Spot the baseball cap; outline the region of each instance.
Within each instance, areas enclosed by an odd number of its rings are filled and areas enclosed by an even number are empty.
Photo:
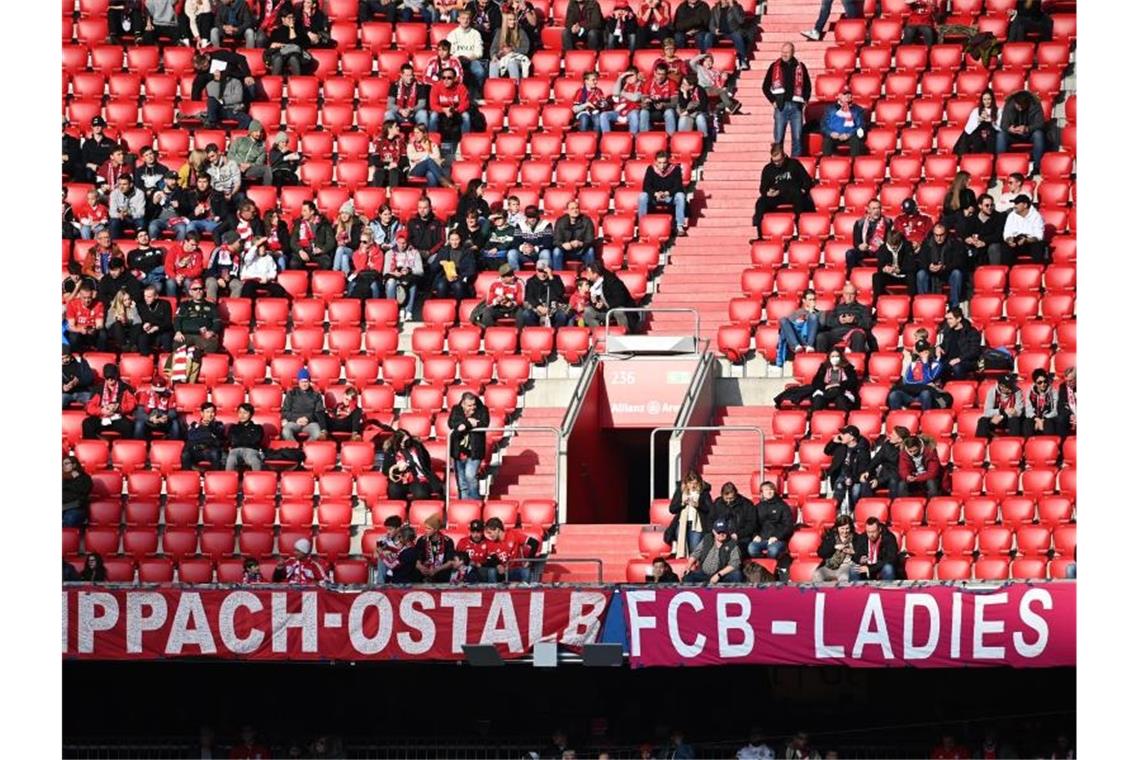
[[[91,127],[106,127],[107,124],[104,118],[100,116],[95,116],[91,121]]]
[[[719,519],[714,522],[713,527],[713,532],[728,532],[729,530],[728,522],[723,519]]]
[[[1022,193],[1017,196],[1013,199],[1013,204],[1031,204],[1031,198],[1026,194]]]
[[[402,240],[406,241],[408,237],[406,230],[402,229],[395,234],[395,240]]]
[[[842,428],[840,432],[846,435],[850,435],[856,437],[858,436],[860,432],[858,427],[853,425],[847,425]]]
[[[484,522],[480,519],[474,519],[469,524],[469,530],[473,532],[476,531],[483,531],[485,526],[484,527]]]

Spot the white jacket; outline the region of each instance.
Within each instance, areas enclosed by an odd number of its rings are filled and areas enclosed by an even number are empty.
[[[277,273],[277,265],[272,255],[268,253],[261,257],[254,250],[245,255],[242,264],[240,276],[242,280],[259,280],[263,278],[267,280],[275,280]]]
[[[470,60],[481,59],[483,55],[483,43],[481,35],[475,28],[471,27],[465,30],[460,27],[457,27],[447,34],[446,39],[451,43],[451,53],[455,56]]]

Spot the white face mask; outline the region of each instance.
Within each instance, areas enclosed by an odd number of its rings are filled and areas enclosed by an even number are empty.
[[[834,357],[830,357],[830,364],[833,366],[839,366],[840,362],[840,357],[836,357],[832,356]]]

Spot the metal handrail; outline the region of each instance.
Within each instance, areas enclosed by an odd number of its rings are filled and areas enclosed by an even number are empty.
[[[690,307],[668,307],[664,308],[647,306],[645,307],[618,307],[607,309],[604,315],[604,338],[607,354],[609,350],[610,316],[617,313],[690,313],[694,316],[695,326],[693,336],[695,344],[700,343],[701,331],[701,316],[697,309]]]
[[[547,563],[552,560],[558,563],[587,563],[595,565],[598,573],[597,584],[603,584],[603,562],[600,558],[592,557],[564,557],[556,555],[549,555],[544,557],[539,557],[527,558],[523,557],[517,558],[511,558],[506,561],[505,568],[509,576],[509,570],[511,565],[517,565]],[[540,578],[539,580],[531,580],[530,583],[536,584],[541,582]]]
[[[655,463],[654,456],[656,435],[660,432],[670,431],[675,432],[703,431],[708,432],[754,432],[758,434],[760,440],[759,457],[759,469],[762,482],[764,478],[764,431],[757,426],[735,425],[725,425],[721,426],[666,426],[654,428],[650,435],[650,499],[655,499]],[[679,522],[677,556],[682,557],[687,556],[687,546],[684,540],[685,529],[684,524]]]
[[[475,428],[467,432],[510,432],[512,435],[519,432],[549,432],[554,434],[558,449],[561,449],[563,434],[559,428],[551,426],[522,426],[508,425],[500,427],[483,427]],[[450,505],[450,474],[452,470],[451,465],[451,441],[454,430],[449,429],[447,437],[447,450],[445,462],[445,487],[444,491],[445,515]],[[555,457],[555,490],[554,497],[556,504],[560,503],[559,483],[561,479],[561,457]]]

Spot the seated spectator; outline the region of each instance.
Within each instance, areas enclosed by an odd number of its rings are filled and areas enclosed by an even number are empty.
[[[816,335],[818,330],[821,313],[817,307],[817,296],[814,290],[808,288],[801,297],[800,306],[789,315],[779,319],[779,336],[777,344],[776,366],[783,366],[789,355],[814,350]]]
[[[147,285],[143,291],[143,299],[136,306],[141,322],[141,327],[138,338],[138,349],[140,354],[151,354],[157,351],[170,351],[173,346],[173,314],[170,304],[158,296],[158,288],[154,285]]]
[[[481,218],[479,209],[473,206],[467,209],[464,216],[457,218],[453,218],[456,232],[460,235],[460,241],[464,248],[470,249],[476,258],[476,267],[479,268],[479,258],[486,247],[491,234],[491,225],[489,219],[490,212],[488,208],[488,218]]]
[[[427,129],[418,123],[412,130],[412,138],[408,141],[406,149],[408,170],[406,176],[424,178],[428,187],[435,187],[439,186],[452,187],[452,182],[446,175],[442,167],[443,161],[439,146],[429,137]],[[444,73],[445,81],[454,81],[454,74]]]
[[[97,292],[97,297],[108,309],[120,292],[125,291],[134,299],[141,296],[141,287],[138,281],[126,268],[124,257],[120,256],[114,256],[108,262],[108,272],[98,281]],[[106,326],[110,328],[110,322]]]
[[[976,213],[965,219],[960,231],[966,252],[967,260],[971,262],[973,270],[980,264],[1000,265],[1003,258],[1003,235],[1006,215],[996,212],[994,197],[985,193],[978,201],[978,209]]]
[[[312,544],[310,539],[302,538],[295,541],[293,555],[280,561],[275,569],[273,577],[274,582],[298,585],[307,585],[322,584],[330,580],[329,572],[323,560],[312,555]],[[248,740],[252,743],[252,735]]]
[[[636,44],[636,49],[646,49],[650,47],[650,43],[655,41],[664,45],[666,41],[673,42],[672,13],[669,0],[645,0],[639,6],[636,18],[637,23]]]
[[[871,334],[872,321],[870,311],[866,306],[858,302],[856,287],[848,281],[843,287],[840,302],[830,311],[821,314],[816,340],[816,351],[828,352],[839,343],[845,342],[848,352],[869,352],[874,350],[873,336]]]
[[[896,564],[898,557],[898,543],[893,533],[885,528],[876,517],[871,516],[866,519],[864,533],[855,535],[853,542],[854,556],[854,565],[849,572],[851,582],[868,581],[893,581],[896,577]]]
[[[1021,172],[1012,172],[1004,183],[998,182],[989,193],[994,199],[997,213],[1006,214],[1014,209],[1014,199],[1021,195],[1027,195],[1032,202],[1036,196],[1036,188],[1032,186],[1026,186],[1026,178]]]
[[[312,386],[311,375],[307,368],[302,368],[297,375],[296,385],[284,394],[281,410],[281,438],[288,441],[296,441],[298,433],[304,433],[310,441],[321,440],[326,437],[326,413],[323,395]]]
[[[189,152],[186,162],[177,170],[179,187],[185,190],[195,190],[198,176],[207,172],[208,167],[206,154],[205,150],[194,148]]]
[[[255,18],[246,0],[220,0],[214,11],[214,24],[210,33],[211,43],[214,47],[221,47],[225,41],[235,43],[240,47],[251,48],[255,47]]]
[[[662,43],[662,56],[654,60],[651,71],[655,69],[659,65],[664,65],[667,70],[667,78],[679,86],[680,80],[689,72],[689,67],[685,60],[677,55],[677,48],[675,43],[672,40]]]
[[[80,239],[89,240],[94,238],[96,234],[107,228],[110,220],[107,206],[103,204],[99,191],[92,189],[86,193],[86,205],[74,210],[79,226]]]
[[[151,236],[147,230],[139,230],[136,234],[136,241],[138,246],[127,253],[126,264],[132,276],[139,282],[137,295],[141,297],[142,286],[153,286],[163,289],[165,281],[165,264],[166,250],[162,247],[153,244]]]
[[[494,77],[508,76],[517,83],[530,75],[530,42],[519,23],[516,15],[508,10],[502,14],[501,26],[495,32],[491,42],[490,55],[489,76]]]
[[[583,318],[588,327],[605,326],[608,313],[613,312],[609,323],[631,331],[635,330],[640,322],[640,315],[636,312],[620,310],[638,307],[625,284],[613,271],[603,269],[600,262],[596,261],[580,269],[580,275],[590,283],[590,305],[586,307]]]
[[[306,38],[309,47],[324,48],[331,48],[337,46],[330,36],[330,22],[326,13],[321,9],[317,0],[302,0],[294,5],[293,13],[295,17],[295,24]]]
[[[99,280],[109,272],[109,264],[112,258],[126,258],[119,246],[113,242],[109,230],[105,229],[95,234],[95,243],[89,252],[86,260],[83,265],[82,274],[93,280]]]
[[[711,6],[706,46],[701,52],[705,52],[708,47],[712,47],[721,38],[728,38],[732,43],[736,52],[738,69],[748,70],[748,44],[746,39],[745,14],[743,9],[738,0],[716,0]]]
[[[491,226],[488,233],[486,242],[481,250],[479,263],[481,271],[496,270],[507,262],[508,252],[514,249],[514,245],[518,229],[511,225],[503,211],[494,211],[490,217]]]
[[[686,573],[683,579],[684,583],[705,583],[714,584],[722,581],[730,583],[741,583],[744,579],[741,571],[742,559],[738,543],[730,539],[730,527],[728,521],[721,519],[712,524],[712,533],[704,537],[693,553]]]
[[[443,492],[443,484],[433,471],[430,457],[426,449],[420,441],[400,429],[387,439],[377,457],[379,463],[377,467],[387,475],[389,481],[387,494],[389,499],[407,500],[428,499]]]
[[[674,39],[676,46],[680,48],[698,48],[701,53],[705,52],[711,44],[709,28],[711,15],[709,5],[703,0],[681,0],[676,7],[673,21]]]
[[[904,370],[899,382],[892,388],[888,396],[888,407],[892,410],[907,408],[917,400],[924,411],[937,408],[944,367],[942,360],[933,358],[934,350],[927,340],[920,340],[915,346],[912,360]]]
[[[795,520],[791,509],[777,493],[775,484],[771,481],[766,481],[760,484],[760,498],[756,505],[756,531],[753,539],[747,547],[743,547],[751,557],[766,557],[776,559],[785,554],[788,542],[794,532]]]
[[[118,187],[118,180],[123,177],[133,178],[134,167],[127,161],[127,155],[125,147],[120,144],[115,144],[110,149],[108,158],[99,166],[95,176],[95,181],[102,193],[113,193]]]
[[[904,22],[902,41],[903,46],[914,44],[920,39],[928,47],[934,45],[938,38],[936,29],[938,25],[940,13],[937,3],[933,0],[905,0],[911,9]]]
[[[123,289],[116,294],[107,311],[105,322],[105,327],[107,331],[109,347],[121,353],[132,353],[137,352],[139,338],[141,331],[141,320],[133,298],[128,290]]]
[[[842,584],[848,582],[855,567],[854,556],[854,522],[850,514],[838,514],[833,527],[825,532],[818,550],[818,555],[822,561],[813,573],[812,582],[819,583],[836,581]]]
[[[757,508],[752,502],[739,494],[734,483],[728,481],[721,487],[720,496],[713,502],[711,519],[715,521],[723,519],[730,525],[730,537],[739,544],[742,558],[749,556],[749,546],[753,543],[758,531]],[[756,551],[760,551],[758,543]]]
[[[681,527],[684,526],[685,542],[688,554],[695,552],[701,541],[709,533],[712,523],[713,502],[711,496],[711,485],[707,483],[694,471],[690,470],[674,492],[669,507],[669,512],[674,515],[663,536],[665,543],[672,544],[680,540]]]
[[[1058,392],[1053,383],[1053,377],[1044,368],[1036,368],[1032,374],[1032,385],[1025,399],[1022,435],[1033,436],[1039,435],[1052,436],[1060,435],[1057,429],[1058,401]]]
[[[951,308],[957,307],[960,301],[964,280],[964,250],[960,241],[950,236],[946,226],[940,223],[934,226],[929,237],[923,243],[918,253],[915,281],[918,294],[940,293],[944,284],[949,284],[949,304]]]
[[[340,401],[331,409],[326,408],[326,428],[328,434],[344,434],[354,441],[362,440],[363,422],[363,411],[360,405],[360,392],[350,384],[345,387]]]
[[[568,300],[565,293],[565,287],[561,277],[554,276],[549,263],[540,260],[536,265],[536,272],[526,283],[524,290],[524,301],[516,316],[516,321],[519,327],[543,325],[558,328],[568,324],[572,316],[568,308]]]
[[[902,205],[902,211],[894,222],[893,227],[901,232],[906,239],[915,247],[920,247],[935,222],[931,217],[921,212],[913,198],[907,198]]]
[[[376,218],[370,222],[370,228],[373,234],[373,241],[385,254],[394,247],[396,233],[405,228],[399,219],[393,212],[390,206],[386,204],[378,209]]]
[[[117,238],[125,237],[125,231],[128,227],[134,231],[147,229],[145,217],[146,207],[146,197],[143,191],[135,186],[130,173],[125,173],[118,178],[115,188],[110,194],[109,217],[109,229],[112,237]]]
[[[855,157],[865,153],[864,137],[867,122],[864,109],[853,102],[853,96],[850,87],[845,87],[840,93],[836,103],[827,107],[821,122],[821,130],[823,141],[823,156],[833,156],[840,145],[847,145],[851,156]]]
[[[82,434],[84,439],[98,439],[105,433],[113,433],[121,437],[129,438],[133,430],[130,420],[136,405],[134,390],[126,383],[121,380],[118,366],[108,362],[102,369],[103,381],[89,399],[86,408],[87,415],[82,424]]]
[[[246,585],[253,585],[266,582],[261,572],[260,563],[255,557],[247,557],[243,562],[243,570],[241,584]]]
[[[439,81],[431,86],[429,100],[428,132],[439,132],[449,123],[457,122],[461,133],[466,134],[471,129],[470,102],[466,86],[459,82],[455,73],[450,70],[444,70]]]
[[[278,132],[275,136],[272,147],[269,153],[269,165],[272,172],[274,187],[294,186],[299,183],[298,174],[301,161],[301,154],[289,148],[289,135],[284,132]]]
[[[917,293],[916,273],[919,265],[919,256],[912,245],[899,230],[892,229],[886,235],[886,239],[877,250],[876,256],[877,270],[872,277],[872,286],[873,294],[876,299],[886,293],[888,288],[893,285],[905,286],[908,295],[913,295]]]
[[[212,250],[204,271],[206,294],[208,300],[216,302],[219,295],[226,297],[238,297],[242,290],[242,281],[239,277],[242,260],[243,243],[237,231],[231,230],[222,235],[221,243]]]
[[[261,224],[263,234],[266,238],[266,243],[277,264],[279,272],[285,270],[291,257],[290,242],[290,232],[282,216],[280,209],[274,208],[266,212]]]
[[[416,567],[418,554],[416,546],[416,536],[415,531],[410,525],[405,525],[398,530],[396,536],[397,542],[396,563],[387,569],[386,583],[397,584],[408,584],[418,582],[420,578]]]
[[[996,384],[988,390],[984,398],[983,415],[977,422],[976,436],[980,438],[992,438],[995,433],[1003,432],[1009,435],[1023,436],[1023,420],[1025,409],[1024,395],[1018,385],[1016,376],[1008,374],[999,377]]]
[[[213,187],[213,180],[209,174],[199,173],[195,179],[194,189],[188,192],[183,198],[188,212],[186,216],[184,240],[190,234],[212,234],[229,216],[228,204],[224,195]],[[179,232],[175,226],[176,237]]]
[[[486,407],[473,392],[465,392],[460,399],[460,403],[452,408],[448,416],[450,454],[456,475],[459,499],[480,499],[478,476],[479,468],[486,455],[486,433],[477,429],[489,427],[490,421],[489,414]]]
[[[899,476],[898,465],[902,443],[910,434],[908,429],[902,426],[896,426],[889,429],[886,434],[878,439],[870,460],[868,470],[859,478],[864,484],[865,493],[869,495],[884,485],[892,499],[903,495],[905,489]]]
[[[255,300],[260,297],[291,298],[290,294],[277,282],[278,266],[268,247],[268,240],[264,237],[253,240],[242,260],[240,272],[240,297]]]
[[[416,81],[414,69],[410,63],[406,63],[401,66],[399,76],[393,80],[389,86],[385,122],[379,141],[392,140],[400,136],[400,132],[392,129],[389,123],[397,127],[410,127],[416,124],[427,125],[428,114],[426,97],[423,90]],[[391,155],[402,157],[402,150],[391,150]],[[398,140],[402,145],[402,137]]]
[[[699,131],[706,139],[709,135],[709,105],[708,96],[705,90],[697,85],[696,75],[688,74],[679,82],[678,97],[678,117],[677,126],[680,131]]]
[[[243,179],[247,183],[271,186],[273,182],[273,173],[269,163],[264,141],[265,135],[262,125],[259,121],[253,120],[249,123],[247,135],[238,137],[231,142],[228,152],[228,158],[236,163]]]
[[[963,380],[971,377],[976,373],[981,352],[981,333],[964,317],[960,307],[949,308],[943,323],[938,329],[936,355],[944,366],[944,372],[949,373],[944,379]]]
[[[292,76],[300,76],[313,56],[306,51],[309,45],[308,36],[297,26],[295,16],[291,13],[284,13],[268,38],[265,56],[269,71],[273,76],[280,76],[287,73]]]
[[[631,54],[637,49],[639,33],[637,20],[627,0],[617,0],[613,7],[612,15],[605,19],[603,31],[603,44],[606,50],[621,49],[629,50]]]
[[[74,403],[85,407],[90,398],[94,380],[94,373],[85,358],[75,356],[68,345],[62,345],[62,408],[66,409]]]
[[[824,454],[832,458],[826,474],[839,509],[842,513],[851,513],[866,487],[862,476],[869,471],[870,455],[870,445],[855,425],[848,425],[841,429],[824,447]]]
[[[571,200],[566,207],[566,213],[559,217],[553,227],[552,246],[552,264],[554,269],[562,271],[567,260],[589,264],[595,260],[594,246],[595,242],[595,231],[593,221],[580,213],[580,203],[576,200]]]
[[[639,114],[639,132],[647,132],[658,123],[663,123],[665,132],[671,135],[677,130],[678,84],[668,76],[668,68],[661,62],[654,66],[653,77],[642,86],[642,96]]]
[[[651,575],[647,578],[647,582],[659,584],[676,584],[680,583],[680,579],[673,570],[665,557],[656,557],[653,561],[651,567]]]
[[[1002,264],[1011,264],[1020,256],[1028,256],[1036,263],[1046,263],[1047,248],[1044,243],[1045,227],[1043,218],[1038,210],[1034,208],[1028,195],[1022,194],[1013,199],[1014,207],[1006,216],[1002,235],[1005,244],[1002,260]]]
[[[463,242],[461,233],[457,230],[449,232],[447,245],[438,252],[435,259],[435,271],[433,279],[433,292],[437,298],[453,298],[457,300],[469,297],[474,294],[474,280],[478,272],[477,249]]]
[[[341,271],[348,275],[352,269],[351,263],[352,255],[359,246],[360,234],[368,222],[366,217],[356,214],[354,201],[350,198],[342,204],[332,224],[336,246],[334,254],[332,268],[337,271]]]
[[[496,567],[498,576],[510,582],[529,582],[532,578],[540,580],[542,573],[542,563],[524,561],[537,557],[540,547],[538,541],[517,529],[506,529],[500,517],[492,517],[486,521],[485,531],[490,544],[487,550],[487,563]]]
[[[449,225],[461,227],[471,212],[475,212],[475,217],[478,222],[483,223],[489,219],[491,213],[490,204],[485,200],[486,184],[480,179],[472,179],[467,184],[459,198],[455,214],[449,221]]]
[[[469,534],[460,539],[456,545],[457,555],[464,555],[468,558],[468,562],[474,572],[475,582],[494,583],[498,582],[497,568],[492,564],[487,563],[488,552],[492,547],[492,543],[486,538],[484,522],[480,519],[474,519],[469,524]]]
[[[510,267],[516,271],[522,267],[524,261],[533,263],[539,260],[552,261],[553,229],[549,221],[543,218],[537,205],[526,206],[524,218],[517,224],[517,232],[513,248],[507,252],[507,261]]]
[[[743,105],[733,97],[726,85],[726,77],[725,72],[716,69],[713,56],[706,52],[690,60],[689,65],[691,72],[696,75],[698,85],[707,95],[710,99],[714,98],[718,100],[715,108],[718,112],[739,113]]]
[[[899,475],[902,482],[903,496],[914,495],[924,495],[929,498],[940,495],[942,491],[943,469],[934,440],[926,436],[912,436],[904,441],[899,458]]]
[[[1002,112],[999,131],[996,140],[996,149],[999,154],[1007,153],[1011,145],[1018,143],[1032,143],[1030,175],[1040,172],[1040,161],[1047,148],[1046,130],[1048,121],[1037,96],[1026,89],[1010,95],[1006,100]]]
[[[485,300],[477,306],[471,315],[471,323],[484,327],[494,326],[501,319],[517,320],[519,310],[523,300],[523,289],[521,281],[515,276],[515,270],[509,263],[499,267],[499,279],[491,284]]]
[[[1062,383],[1058,392],[1058,401],[1057,430],[1058,434],[1065,437],[1076,433],[1077,396],[1076,367],[1070,367],[1065,370]]]
[[[977,196],[969,186],[970,176],[968,172],[958,171],[944,198],[940,221],[944,225],[953,233],[959,237],[966,218],[976,212],[977,204]]]
[[[238,406],[237,415],[238,421],[230,426],[228,432],[229,449],[225,462],[225,470],[235,472],[241,465],[254,472],[263,469],[264,457],[263,451],[264,431],[263,425],[253,420],[254,408],[252,404],[243,403]]]
[[[105,134],[106,122],[102,116],[94,116],[91,122],[91,135],[83,140],[80,153],[81,165],[79,169],[83,181],[102,183],[106,178],[100,179],[101,169],[110,159],[116,148],[122,149],[122,144],[114,140]]]
[[[302,201],[300,213],[293,227],[290,238],[290,247],[292,254],[289,264],[290,269],[318,268],[325,270],[331,269],[333,256],[337,245],[333,228],[319,212],[315,203],[310,200]]]
[[[1015,8],[1015,14],[1009,25],[1009,42],[1015,42],[1026,41],[1028,34],[1036,34],[1039,41],[1051,41],[1053,37],[1053,20],[1048,12],[1043,8],[1044,0],[1017,0]]]
[[[773,143],[770,152],[770,161],[762,171],[758,198],[755,205],[753,223],[757,229],[757,236],[762,238],[761,227],[764,214],[781,206],[790,205],[797,216],[804,211],[814,211],[815,207],[810,192],[813,181],[799,161],[788,159],[780,143]]]
[[[401,308],[401,320],[405,322],[411,321],[417,292],[418,283],[424,273],[423,260],[420,252],[408,246],[408,235],[406,230],[401,229],[396,233],[395,245],[385,256],[383,267],[383,280],[386,298],[395,300]]]
[[[485,44],[482,36],[478,30],[472,26],[472,14],[470,9],[459,10],[457,18],[458,26],[449,31],[446,38],[450,45],[450,49],[466,69],[466,78],[477,93],[481,93],[487,70],[483,61],[485,57]],[[442,81],[447,70],[445,68],[440,74]],[[466,87],[463,91],[464,98],[466,94]],[[437,131],[433,127],[430,131]],[[433,104],[432,111],[436,110]]]
[[[997,147],[997,140],[1001,122],[1002,108],[998,106],[993,89],[986,89],[979,97],[978,105],[971,110],[963,131],[956,144],[954,150],[959,156],[967,154],[984,154],[995,155]]]
[[[98,553],[90,552],[86,555],[83,572],[80,575],[80,581],[88,583],[99,583],[107,581],[107,575],[103,559]]]
[[[585,74],[583,87],[579,89],[572,104],[572,108],[576,118],[579,131],[602,131],[603,115],[612,111],[610,100],[597,85],[598,81],[598,72],[590,71]]]
[[[64,457],[62,461],[62,527],[81,527],[87,522],[88,508],[88,500],[93,487],[93,482],[90,476],[86,473],[77,457],[69,455]]]
[[[601,50],[603,45],[604,20],[601,8],[596,0],[571,0],[566,7],[562,43],[562,50],[573,50],[579,45],[592,50]]]
[[[591,291],[591,282],[580,276],[576,279],[574,292],[570,295],[566,310],[569,320],[568,324],[580,327],[587,326],[585,321],[586,311],[592,306]]]
[[[200,420],[188,424],[186,435],[186,442],[182,454],[182,469],[189,470],[203,464],[207,470],[217,470],[222,468],[222,451],[225,444],[225,427],[216,417],[216,406],[210,402],[205,402],[200,407]]]
[[[646,83],[643,75],[635,67],[631,68],[619,75],[615,83],[612,97],[613,109],[602,113],[599,118],[601,133],[612,131],[615,125],[627,124],[630,133],[636,135],[640,130],[640,110],[643,97],[643,89]]]
[[[672,163],[667,152],[659,151],[655,156],[653,165],[646,169],[639,198],[638,219],[653,210],[671,208],[678,234],[683,234],[688,225],[682,167],[678,164]]]
[[[143,160],[141,164],[135,167],[133,178],[134,186],[142,190],[149,203],[151,193],[161,187],[165,176],[169,173],[169,169],[157,161],[157,154],[153,147],[147,145],[140,148],[140,154]]]
[[[137,395],[137,405],[134,412],[133,438],[137,440],[151,440],[155,433],[160,433],[167,440],[179,440],[181,436],[181,427],[174,401],[172,390],[166,376],[160,372],[156,372],[148,387],[140,390]]]
[[[445,583],[450,581],[452,573],[460,564],[455,555],[455,548],[453,540],[441,531],[443,521],[439,515],[432,515],[424,520],[424,534],[416,541],[416,549],[418,556],[416,566],[421,578],[421,582],[434,583]]]
[[[792,385],[775,396],[773,403],[778,407],[786,403],[796,407],[806,401],[810,401],[812,408],[816,410],[832,406],[843,411],[847,411],[858,406],[858,390],[860,382],[854,368],[847,359],[841,348],[833,348],[829,353],[828,360],[820,364],[811,382],[800,385]]]
[[[399,557],[402,547],[400,535],[403,524],[401,518],[395,515],[389,515],[383,522],[385,533],[377,537],[375,545],[373,566],[371,576],[373,585],[385,585],[393,582],[392,575],[393,570],[399,565]],[[414,544],[414,530],[411,537]],[[459,543],[463,545],[465,539]]]

